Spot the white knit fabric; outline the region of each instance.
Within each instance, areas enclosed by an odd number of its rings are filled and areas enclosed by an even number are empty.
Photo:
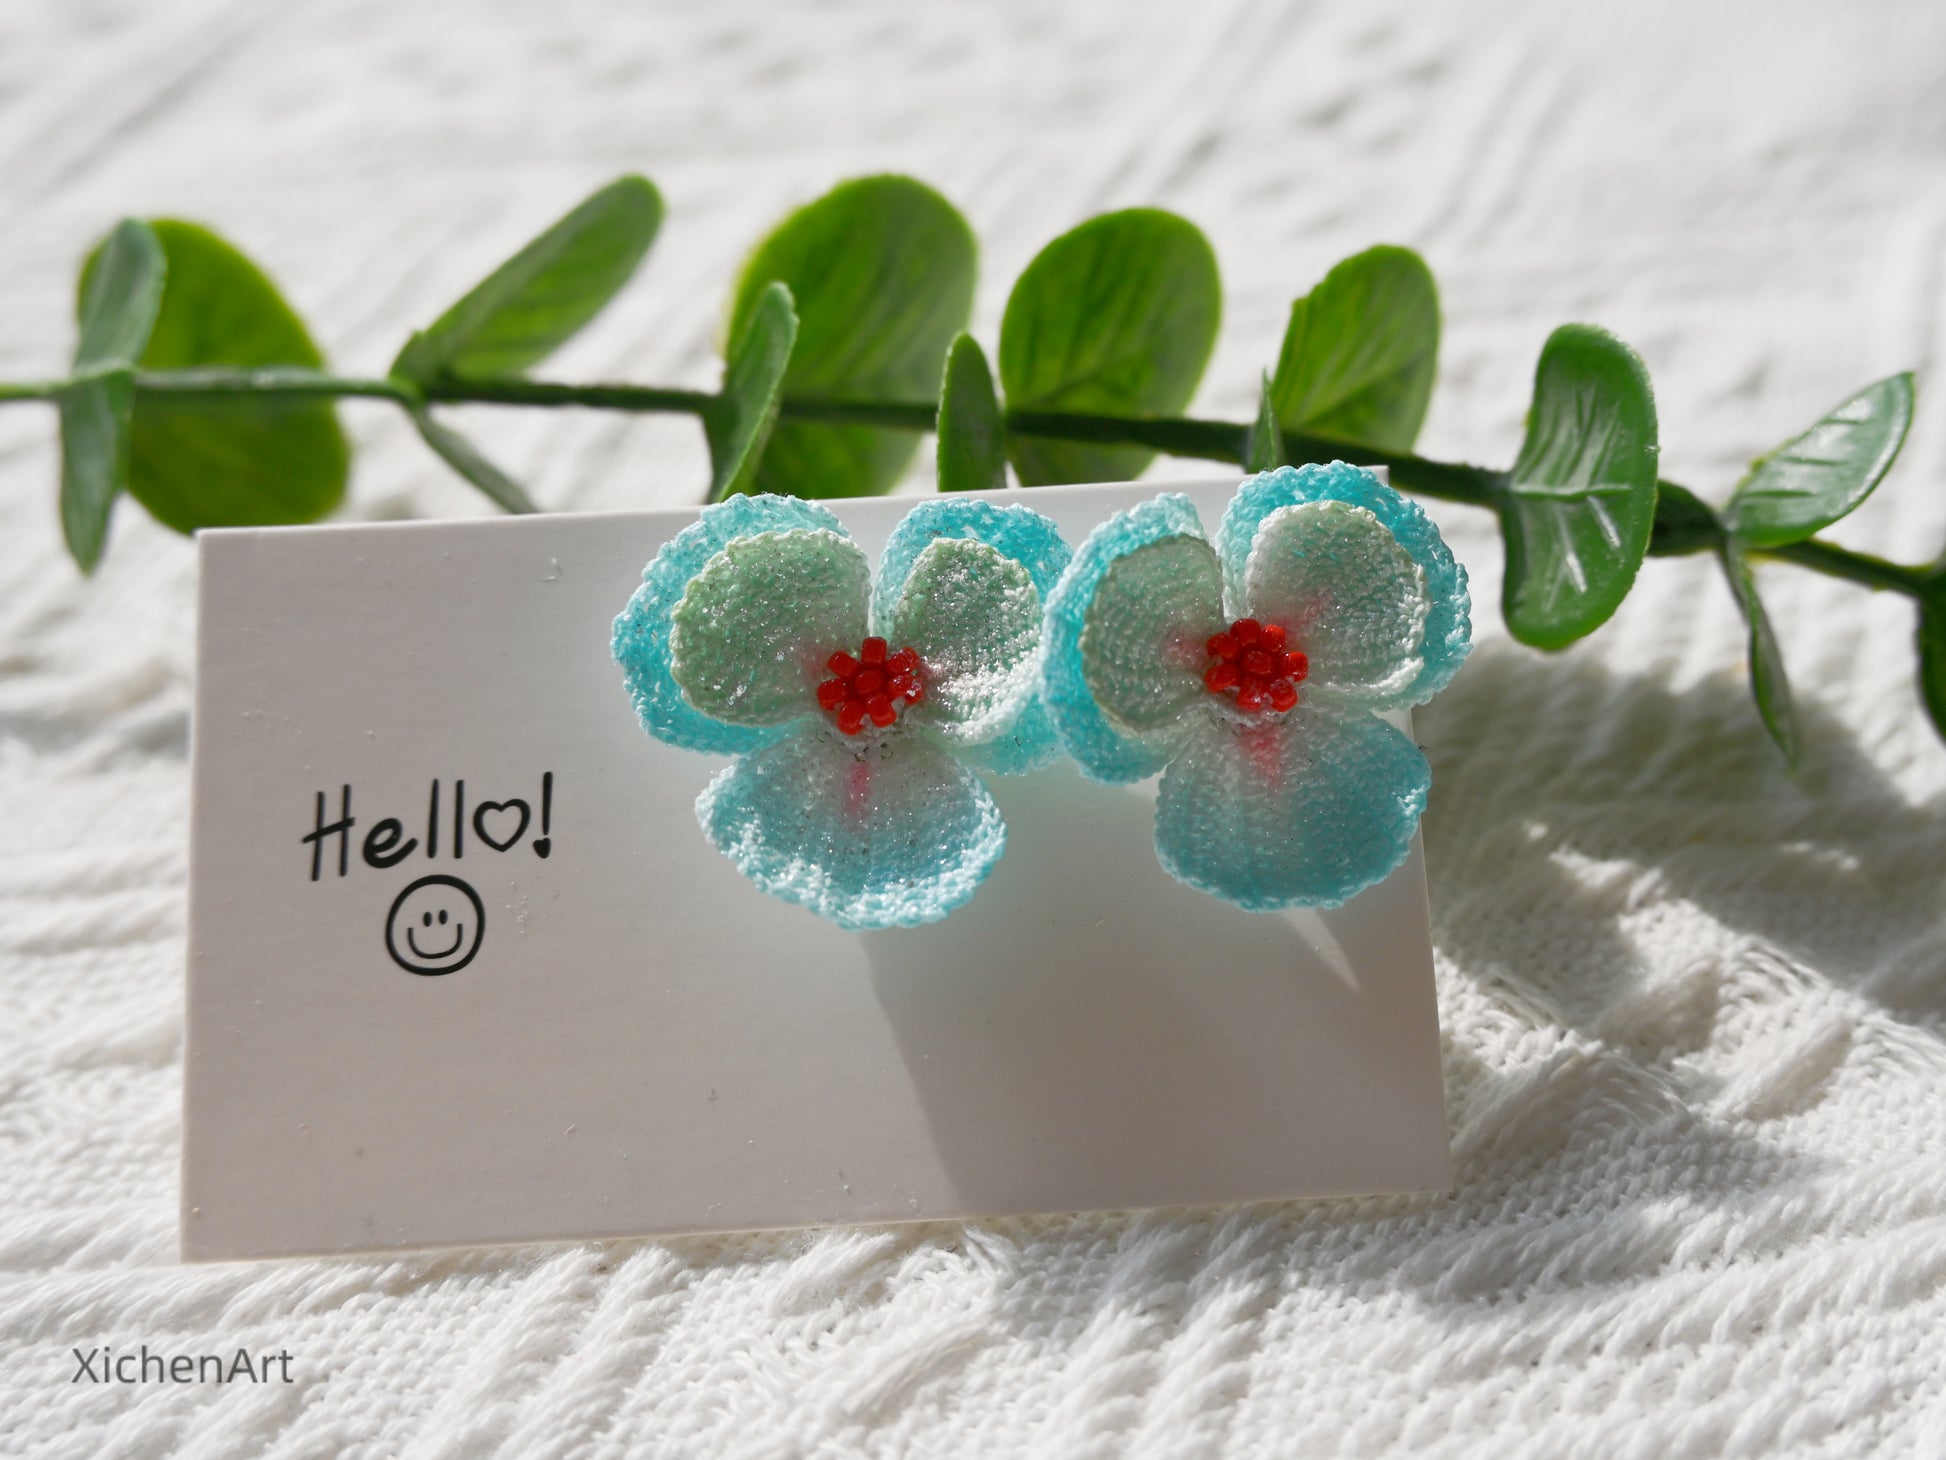
[[[1483,606],[1476,659],[1419,721],[1436,773],[1427,836],[1458,1191],[1456,1196],[189,1269],[175,1261],[193,551],[124,503],[100,578],[83,585],[58,546],[52,414],[0,408],[0,1452],[43,1455],[1296,1456],[1929,1456],[1946,1454],[1946,760],[1915,704],[1909,605],[1778,567],[1762,575],[1805,706],[1811,768],[1785,775],[1748,706],[1732,602],[1706,560],[1652,563],[1618,619],[1581,648],[1548,658],[1511,645],[1498,623],[1499,545],[1482,513],[1439,509]],[[796,5],[91,0],[0,8],[0,373],[53,373],[71,348],[71,273],[84,246],[123,212],[210,219],[274,271],[337,363],[370,372],[485,269],[601,180],[640,168],[664,186],[671,217],[638,286],[550,370],[709,385],[719,300],[745,247],[771,219],[845,175],[892,168],[925,176],[966,209],[985,247],[976,325],[990,346],[1009,282],[1041,243],[1089,211],[1155,201],[1202,223],[1227,272],[1227,327],[1197,409],[1243,418],[1293,297],[1342,255],[1381,239],[1422,248],[1443,283],[1447,333],[1429,452],[1509,461],[1545,332],[1568,318],[1606,323],[1641,349],[1657,380],[1668,475],[1720,496],[1742,463],[1872,377],[1918,366],[1921,410],[1904,463],[1844,539],[1911,558],[1945,540],[1946,10],[1930,0],[1881,5],[1225,4]],[[693,421],[468,410],[458,418],[553,508],[693,501],[706,461]],[[354,517],[482,512],[386,406],[345,409],[358,449]],[[292,1386],[73,1385],[71,1347],[290,1350]]]

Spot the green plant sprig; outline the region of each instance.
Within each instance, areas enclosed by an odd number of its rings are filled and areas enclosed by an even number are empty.
[[[1275,367],[1263,375],[1256,418],[1248,424],[1183,415],[1214,349],[1222,308],[1215,253],[1192,223],[1154,208],[1100,214],[1048,244],[1015,282],[1001,324],[996,371],[968,333],[977,249],[962,215],[923,183],[893,175],[852,180],[788,216],[752,252],[730,300],[723,381],[718,391],[535,379],[528,372],[593,319],[634,275],[659,231],[664,206],[652,183],[631,175],[598,191],[522,249],[405,345],[382,378],[330,372],[301,321],[258,267],[210,230],[174,220],[123,220],[86,260],[79,283],[79,346],[65,378],[0,384],[0,401],[54,402],[62,434],[61,516],[68,547],[85,572],[99,563],[114,503],[124,491],[177,530],[317,521],[342,501],[350,460],[334,403],[362,397],[396,404],[440,457],[507,511],[535,511],[525,489],[434,412],[455,403],[688,414],[701,422],[712,462],[707,500],[753,490],[825,497],[882,494],[899,479],[924,432],[937,432],[940,491],[1020,486],[1136,477],[1161,453],[1254,469],[1339,459],[1386,468],[1400,489],[1496,512],[1508,552],[1501,611],[1517,640],[1556,650],[1599,628],[1626,598],[1645,556],[1714,555],[1748,624],[1752,692],[1769,735],[1794,763],[1801,743],[1781,653],[1756,587],[1753,563],[1782,561],[1916,602],[1921,701],[1946,738],[1946,559],[1910,566],[1849,550],[1816,535],[1864,503],[1897,457],[1913,414],[1911,375],[1874,382],[1753,464],[1720,510],[1657,473],[1658,425],[1647,370],[1628,346],[1592,325],[1562,325],[1543,346],[1522,448],[1508,469],[1432,460],[1413,452],[1435,381],[1441,317],[1434,278],[1416,253],[1384,245],[1345,259],[1294,305]]]
[[[684,414],[705,419],[723,398],[716,392],[598,382],[566,384],[521,377],[447,382],[419,389],[394,379],[355,378],[299,369],[268,369],[135,372],[135,390],[188,396],[263,395],[386,399],[411,407],[435,404],[493,404],[517,407],[576,407],[644,414]],[[1231,421],[1184,417],[1133,418],[1052,412],[1004,411],[1000,416],[1007,434],[1072,442],[1139,445],[1174,456],[1247,466],[1251,426]],[[1324,436],[1281,436],[1285,450],[1276,463],[1297,465],[1341,460],[1388,469],[1395,484],[1420,496],[1494,509],[1509,474],[1501,470],[1380,451]],[[1900,565],[1814,538],[1756,554],[1798,564],[1868,587],[1923,598],[1930,578],[1927,567]],[[1679,556],[1719,550],[1728,534],[1719,515],[1699,500],[1676,508],[1671,498],[1689,490],[1664,478],[1647,556]],[[779,400],[780,418],[928,431],[935,427],[939,407],[923,403],[855,402],[784,397]],[[0,386],[0,399],[54,399],[64,382]]]

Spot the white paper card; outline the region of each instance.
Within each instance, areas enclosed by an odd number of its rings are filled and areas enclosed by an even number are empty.
[[[991,782],[1009,827],[1006,856],[969,905],[925,928],[851,934],[752,889],[701,835],[692,804],[723,761],[658,744],[639,728],[609,651],[609,628],[658,546],[695,518],[686,511],[204,533],[197,692],[182,1233],[185,1256],[219,1258],[1189,1204],[1447,1188],[1450,1176],[1423,864],[1418,849],[1391,878],[1332,913],[1249,914],[1170,880],[1152,852],[1153,787],[1087,784],[1071,766]],[[1157,492],[1148,485],[1037,489],[1029,499],[1077,544],[1098,521]],[[909,500],[830,503],[873,559]],[[1212,530],[1235,483],[1188,487]]]

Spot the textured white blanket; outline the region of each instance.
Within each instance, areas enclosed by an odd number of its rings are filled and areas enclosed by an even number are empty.
[[[1654,562],[1616,621],[1575,651],[1546,658],[1512,645],[1497,624],[1498,542],[1478,513],[1440,512],[1476,581],[1484,643],[1465,675],[1419,722],[1437,773],[1427,832],[1459,1192],[1453,1197],[197,1269],[174,1260],[193,552],[124,503],[100,578],[82,585],[58,546],[52,415],[10,406],[0,427],[0,1452],[60,1455],[992,1455],[1941,1456],[1946,1444],[1946,761],[1913,696],[1909,607],[1779,567],[1763,577],[1807,712],[1811,768],[1788,777],[1748,707],[1732,605],[1707,561]],[[917,172],[965,208],[986,246],[976,325],[989,341],[1011,278],[1043,241],[1094,209],[1150,201],[1186,211],[1211,233],[1229,280],[1229,323],[1198,409],[1243,416],[1293,297],[1340,256],[1380,239],[1421,247],[1444,283],[1448,340],[1427,450],[1504,463],[1517,443],[1534,355],[1555,322],[1604,322],[1642,350],[1659,384],[1667,475],[1720,495],[1745,460],[1876,375],[1919,367],[1922,408],[1904,464],[1843,538],[1911,558],[1946,540],[1946,94],[1946,11],[1936,4],[1282,5],[752,6],[98,0],[0,10],[0,373],[31,378],[66,358],[74,260],[121,213],[210,219],[272,269],[340,364],[369,371],[491,264],[599,181],[638,168],[663,184],[672,215],[638,287],[558,363],[559,373],[711,383],[716,304],[745,245],[784,208],[862,170]],[[691,501],[705,473],[693,422],[468,411],[464,421],[554,508]],[[355,516],[483,511],[384,407],[353,406]],[[292,1353],[290,1386],[76,1384],[72,1347]]]

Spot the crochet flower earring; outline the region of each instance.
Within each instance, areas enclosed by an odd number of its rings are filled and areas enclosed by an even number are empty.
[[[1090,778],[1129,783],[1162,771],[1154,833],[1159,861],[1178,880],[1250,909],[1338,905],[1390,873],[1403,860],[1426,799],[1431,774],[1419,747],[1376,713],[1423,703],[1450,681],[1470,648],[1466,575],[1426,515],[1364,469],[1338,463],[1264,473],[1240,485],[1211,545],[1188,496],[1166,494],[1108,520],[1089,535],[1048,600],[1046,699],[1061,740]]]
[[[976,769],[1005,773],[1034,769],[1060,753],[1038,691],[1044,599],[1070,556],[1052,521],[1022,506],[942,499],[917,506],[894,528],[874,585],[865,556],[833,513],[809,501],[766,495],[734,497],[710,508],[658,552],[614,628],[613,649],[642,723],[655,738],[690,749],[740,757],[700,794],[696,813],[706,835],[759,888],[851,929],[911,926],[939,919],[971,897],[1003,851],[1005,826]]]

